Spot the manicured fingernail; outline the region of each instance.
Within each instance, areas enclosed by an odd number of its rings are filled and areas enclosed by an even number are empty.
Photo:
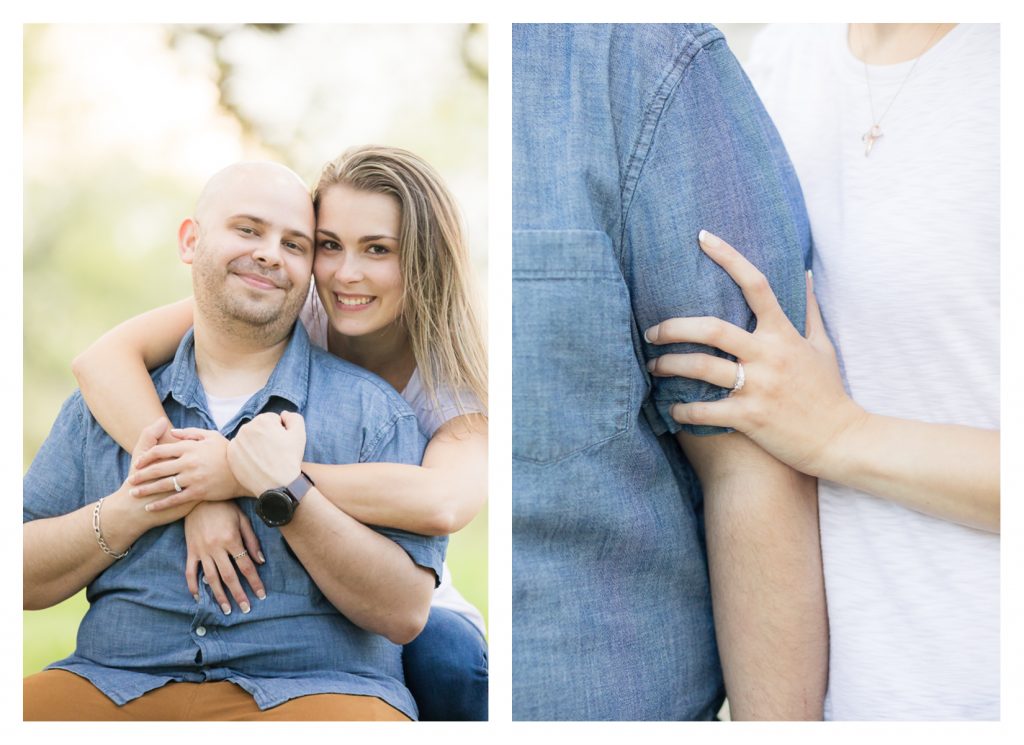
[[[146,504],[144,508],[146,512],[151,512],[153,508],[153,505],[151,504]]]
[[[133,489],[130,489],[129,493],[131,497],[137,497],[139,492],[140,491],[136,488],[131,488]]]
[[[229,615],[231,614],[231,610],[230,605],[225,603],[225,604],[220,605],[222,610],[225,615]]]
[[[240,604],[240,607],[243,613],[246,614],[250,613],[251,609],[249,604],[248,602],[244,602]]]
[[[267,596],[265,592],[261,590],[257,592],[257,597],[261,600],[265,600]]]
[[[659,333],[659,328],[657,325],[647,329],[644,333],[645,340],[650,343],[654,343],[657,341]]]
[[[197,603],[200,602],[200,597],[198,593],[194,593],[193,596],[194,599]]]
[[[656,360],[653,359],[648,361],[646,365],[647,369],[647,370],[652,372],[655,370],[656,366]]]
[[[721,246],[722,240],[707,230],[701,230],[698,237],[699,241],[706,247],[711,248],[717,248]]]
[[[265,558],[261,551],[257,551],[257,557],[260,563],[265,563]]]
[[[203,583],[208,585],[209,584],[207,578],[204,576],[203,575],[202,580]]]

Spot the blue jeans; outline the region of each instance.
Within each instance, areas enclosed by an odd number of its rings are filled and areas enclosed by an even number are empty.
[[[425,630],[402,650],[406,685],[412,693],[418,705],[420,721],[488,721],[488,657],[486,641],[477,628],[460,614],[445,608],[432,607]]]

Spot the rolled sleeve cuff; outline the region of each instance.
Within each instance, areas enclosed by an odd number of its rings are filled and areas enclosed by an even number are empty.
[[[729,428],[705,425],[680,424],[672,418],[671,407],[677,403],[710,402],[718,401],[728,397],[730,391],[710,384],[700,384],[694,385],[696,381],[685,381],[670,378],[660,380],[651,397],[644,407],[644,413],[656,435],[668,433],[673,435],[680,431],[697,436],[708,436],[728,433],[734,431]]]
[[[433,571],[435,575],[435,588],[440,585],[448,540],[448,536],[425,536],[387,528],[375,527],[376,531],[386,536],[397,543],[409,556],[415,564]]]

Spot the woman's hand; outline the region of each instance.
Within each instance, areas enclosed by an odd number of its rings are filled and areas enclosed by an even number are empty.
[[[744,384],[725,400],[673,405],[672,416],[680,424],[726,426],[741,431],[778,459],[807,474],[818,475],[832,443],[849,429],[857,426],[868,416],[844,391],[834,348],[827,336],[809,278],[807,291],[806,337],[800,334],[784,313],[765,276],[729,244],[704,230],[699,235],[700,247],[734,279],[758,321],[753,334],[718,318],[671,318],[647,330],[645,336],[652,345],[685,342],[705,344],[733,355],[742,364]],[[738,363],[705,354],[668,354],[651,361],[647,367],[657,376],[679,376],[702,380],[730,390],[740,381]]]
[[[232,470],[250,494],[257,495],[267,490],[287,485],[300,475],[306,440],[304,420],[299,413],[284,411],[279,415],[275,413],[260,414],[241,427],[229,446],[227,458]]]
[[[227,460],[228,440],[217,431],[195,428],[171,430],[172,441],[154,446],[137,457],[134,465],[135,473],[130,479],[132,496],[142,498],[168,492],[173,493],[146,506],[148,511],[157,511],[189,502],[225,500],[248,494],[234,477]]]
[[[249,613],[251,609],[248,598],[241,585],[238,574],[242,574],[257,597],[262,600],[266,598],[266,592],[260,579],[254,562],[265,563],[258,540],[248,518],[238,506],[230,502],[212,502],[197,505],[185,519],[184,529],[188,553],[185,573],[188,586],[195,599],[199,601],[198,568],[202,564],[205,582],[209,587],[224,614],[230,614],[231,608],[224,585],[243,613]]]

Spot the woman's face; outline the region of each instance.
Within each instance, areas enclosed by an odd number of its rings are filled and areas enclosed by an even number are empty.
[[[318,293],[334,330],[345,336],[364,336],[388,327],[399,317],[403,292],[398,252],[399,248],[400,207],[396,199],[389,195],[359,190],[340,184],[329,188],[321,197],[317,221],[314,272]]]

